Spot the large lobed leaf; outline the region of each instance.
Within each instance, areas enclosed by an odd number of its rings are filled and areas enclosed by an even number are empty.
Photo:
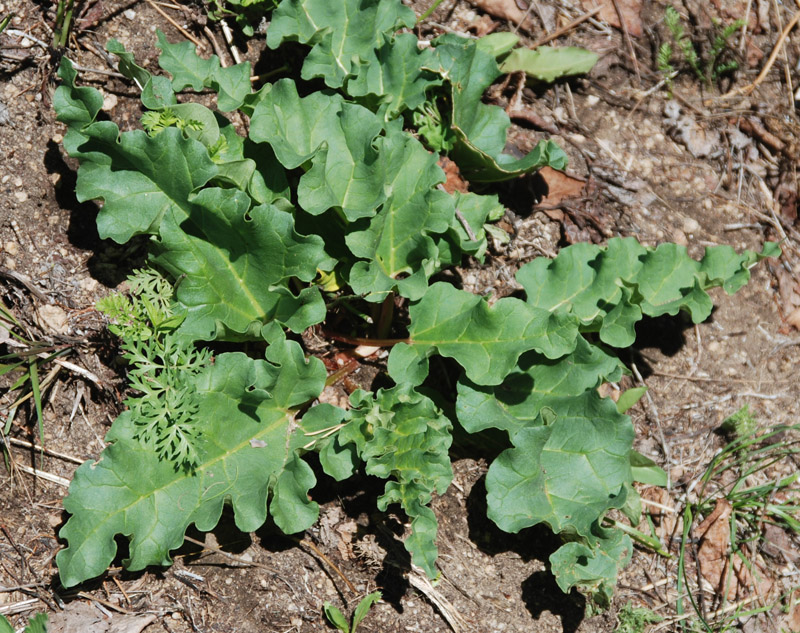
[[[251,92],[250,75],[250,62],[245,62],[228,67],[222,67],[219,59],[215,54],[206,60],[198,56],[192,43],[185,41],[173,44],[168,41],[162,32],[158,30],[158,47],[162,52],[159,58],[159,66],[173,75],[172,84],[174,90],[179,91],[189,87],[198,92],[208,87],[217,93],[218,106],[221,111],[228,112],[240,107]]]
[[[430,286],[424,296],[410,307],[409,342],[395,345],[390,354],[388,364],[389,373],[396,382],[422,383],[428,373],[428,359],[434,352],[455,359],[464,369],[470,380],[480,384],[499,384],[512,369],[521,354],[529,350],[537,350],[549,358],[557,358],[572,351],[576,345],[577,321],[563,312],[551,312],[531,307],[517,298],[503,298],[490,307],[485,299],[442,282],[437,282]]]
[[[269,201],[267,180],[254,174],[256,161],[243,158],[244,145],[240,142],[237,150],[233,136],[229,146],[232,156],[218,165],[210,158],[208,145],[216,144],[229,127],[208,123],[196,139],[171,126],[152,137],[140,130],[122,133],[112,122],[90,122],[96,114],[96,90],[74,88],[74,75],[66,75],[64,84],[57,89],[56,103],[60,117],[70,126],[70,153],[81,160],[76,191],[79,200],[101,199],[104,203],[97,220],[100,235],[124,243],[136,234],[153,234],[157,261],[180,280],[175,296],[188,313],[180,331],[195,339],[210,339],[225,335],[236,337],[258,335],[261,326],[274,319],[298,332],[323,319],[325,310],[319,291],[309,287],[296,296],[288,287],[292,277],[311,282],[319,268],[330,269],[334,263],[324,253],[322,239],[317,236],[301,236],[295,230],[292,214],[271,204],[252,206],[253,200],[243,191],[210,187],[197,191],[214,179],[237,181],[236,173],[246,169],[239,182]],[[202,117],[215,122],[211,112],[196,104],[182,104],[191,107],[191,118]],[[230,167],[240,163],[239,170]]]
[[[334,3],[327,0],[283,0],[273,14],[267,37],[267,45],[274,50],[285,41],[295,41],[310,45],[312,49],[306,57],[301,72],[303,79],[322,78],[331,88],[340,88],[348,77],[356,74],[360,66],[365,63],[379,64],[376,52],[383,42],[384,34],[391,34],[403,27],[413,27],[416,21],[413,11],[396,0],[338,0]]]
[[[674,315],[681,309],[688,311],[696,324],[710,316],[712,305],[706,289],[720,285],[730,294],[744,285],[749,278],[749,268],[760,259],[780,253],[775,244],[767,243],[760,254],[749,250],[737,255],[730,246],[707,247],[703,260],[697,261],[689,257],[685,247],[674,244],[662,244],[653,249],[642,246],[633,238],[612,238],[606,247],[583,243],[563,248],[555,259],[538,258],[522,267],[517,274],[517,279],[525,289],[529,305],[551,311],[565,310],[579,318],[583,331],[598,331],[601,341],[616,347],[626,347],[633,343],[635,336],[634,326],[644,314],[649,316]]]
[[[511,179],[548,165],[557,169],[563,169],[567,162],[566,154],[552,141],[542,141],[525,157],[517,159],[503,152],[510,121],[508,116],[502,108],[481,103],[483,93],[501,73],[493,56],[471,40],[453,35],[445,35],[435,40],[436,65],[430,69],[441,75],[449,87],[449,96],[452,107],[451,124],[457,139],[452,155],[465,177],[470,181],[483,182],[493,182]]]
[[[333,208],[342,214],[345,225],[345,242],[351,253],[358,259],[348,270],[348,280],[353,290],[372,301],[380,301],[392,290],[415,301],[426,292],[429,276],[473,248],[454,228],[455,216],[454,198],[437,188],[445,177],[436,160],[417,140],[403,131],[397,121],[387,123],[364,107],[346,102],[338,95],[317,92],[301,99],[292,80],[280,80],[254,108],[250,136],[255,142],[271,146],[281,164],[288,169],[305,168],[298,185],[298,203],[305,211],[318,216]],[[476,202],[477,195],[466,196],[468,210],[480,227],[493,205]]]
[[[296,420],[296,407],[320,394],[326,377],[324,366],[316,359],[306,360],[297,342],[277,341],[267,349],[266,360],[254,360],[241,353],[220,354],[213,365],[196,377],[199,423],[204,429],[197,465],[192,471],[176,470],[170,461],[160,461],[153,450],[134,438],[137,428],[129,411],[119,416],[106,438],[109,443],[97,462],[83,464],[76,472],[63,506],[72,515],[59,534],[69,545],[56,555],[61,581],[67,588],[104,572],[118,551],[114,536],[123,535],[130,539],[130,557],[124,564],[130,570],[171,563],[169,552],[182,544],[185,531],[192,523],[203,532],[214,528],[227,501],[232,505],[236,524],[242,531],[253,531],[265,523],[270,493],[269,509],[277,525],[287,534],[303,530],[315,522],[319,510],[306,494],[316,481],[311,469],[296,453],[309,440],[305,433],[317,431]]]
[[[500,386],[480,386],[463,377],[459,380],[456,408],[459,421],[468,432],[475,433],[492,427],[508,433],[512,447],[501,453],[490,465],[486,480],[488,516],[503,530],[514,533],[542,522],[571,540],[550,557],[553,570],[560,587],[567,591],[575,585],[600,604],[606,603],[619,569],[631,552],[630,540],[619,533],[610,534],[615,545],[610,553],[606,552],[609,541],[597,538],[598,524],[611,508],[623,508],[632,493],[631,449],[634,432],[629,417],[619,413],[615,402],[600,397],[596,389],[600,383],[619,379],[622,369],[621,362],[579,336],[574,352],[554,361],[532,351],[523,355],[517,366]]]

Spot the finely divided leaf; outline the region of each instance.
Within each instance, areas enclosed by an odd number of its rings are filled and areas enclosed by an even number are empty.
[[[69,545],[56,556],[62,583],[68,587],[103,573],[116,555],[115,536],[124,535],[130,539],[130,558],[124,563],[131,571],[170,563],[169,551],[180,546],[186,529],[192,523],[203,532],[215,528],[225,503],[232,504],[236,525],[245,532],[256,530],[266,520],[268,495],[273,491],[271,511],[282,530],[290,534],[310,527],[316,517],[316,506],[310,506],[306,493],[315,480],[308,466],[299,466],[295,452],[308,441],[305,433],[317,429],[305,429],[292,409],[317,396],[323,389],[326,373],[321,361],[305,359],[297,342],[279,341],[268,348],[267,361],[250,359],[243,353],[219,354],[214,364],[196,377],[199,422],[205,430],[196,468],[191,472],[175,470],[169,461],[159,461],[154,452],[135,439],[137,427],[129,411],[120,415],[106,438],[110,443],[96,463],[87,462],[77,470],[63,507],[72,515],[59,534]]]
[[[419,385],[428,373],[428,357],[435,352],[454,359],[461,364],[470,380],[485,385],[499,384],[513,368],[522,352],[534,349],[549,358],[557,358],[572,351],[576,346],[577,324],[575,319],[560,312],[551,312],[531,307],[516,298],[503,298],[490,307],[482,297],[455,288],[447,283],[437,282],[430,287],[421,300],[410,307],[409,343],[400,343],[393,348],[389,358],[389,373],[396,382],[409,382]]]

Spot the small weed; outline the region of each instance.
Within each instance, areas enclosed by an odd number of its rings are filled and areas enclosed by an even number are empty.
[[[657,56],[657,68],[663,74],[668,90],[672,91],[672,80],[677,73],[671,62],[673,55],[673,44],[681,54],[682,58],[700,81],[708,85],[722,76],[738,69],[738,63],[734,60],[724,60],[725,53],[729,48],[728,42],[738,30],[744,26],[744,21],[739,19],[725,26],[715,21],[715,35],[710,47],[705,55],[699,54],[695,45],[684,30],[680,14],[673,7],[669,6],[665,9],[664,21],[672,38],[672,43],[664,42],[659,49]]]
[[[74,0],[58,0],[56,10],[56,19],[53,31],[53,48],[60,49],[65,48],[68,42],[73,22]]]
[[[800,453],[800,440],[797,435],[800,425],[774,427],[766,430],[757,430],[756,421],[746,406],[725,420],[722,426],[736,437],[716,455],[700,480],[697,503],[686,506],[684,514],[684,526],[679,558],[678,577],[678,594],[683,593],[688,585],[686,551],[695,518],[700,515],[708,517],[719,502],[731,507],[728,522],[730,538],[725,586],[719,588],[721,606],[709,615],[689,591],[688,598],[699,621],[685,623],[684,630],[720,631],[727,627],[735,618],[771,610],[773,604],[749,608],[726,605],[727,595],[737,581],[740,570],[756,584],[765,576],[753,562],[764,544],[764,525],[771,525],[796,535],[800,534],[800,506],[797,502],[799,472],[792,468],[786,473],[776,474],[776,467]],[[678,614],[683,615],[685,598],[677,600]],[[762,483],[753,482],[755,478],[763,479]]]
[[[660,622],[664,619],[649,609],[641,607],[634,607],[630,601],[622,607],[617,615],[618,623],[615,633],[643,633],[647,625]]]
[[[343,633],[356,633],[358,626],[363,620],[374,603],[381,599],[382,595],[378,590],[366,596],[360,601],[355,610],[349,624],[340,610],[329,602],[325,602],[323,609],[326,617],[331,624]]]
[[[23,633],[46,633],[48,616],[43,612],[32,617],[23,631]],[[15,630],[7,619],[2,615],[0,615],[0,633],[15,633]]]

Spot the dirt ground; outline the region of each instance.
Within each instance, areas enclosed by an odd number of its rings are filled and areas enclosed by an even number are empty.
[[[670,559],[638,546],[607,613],[586,619],[581,594],[562,595],[545,564],[559,542],[544,529],[528,529],[515,536],[502,533],[485,518],[484,461],[454,455],[455,478],[448,492],[432,503],[439,522],[440,582],[434,587],[410,568],[402,543],[403,516],[374,514],[375,481],[323,482],[313,493],[321,508],[321,520],[298,543],[269,525],[253,534],[240,534],[227,516],[212,534],[197,533],[176,553],[174,567],[131,574],[114,567],[106,576],[67,592],[59,586],[54,563],[58,530],[67,518],[60,506],[77,463],[98,457],[109,424],[122,408],[125,386],[116,346],[92,305],[115,288],[145,255],[140,242],[122,247],[99,239],[93,224],[98,206],[74,199],[75,165],[59,145],[65,131],[51,109],[57,58],[38,43],[51,41],[52,2],[0,0],[0,16],[16,15],[0,38],[0,285],[4,305],[36,340],[47,341],[71,364],[45,366],[43,439],[48,454],[39,453],[40,435],[30,401],[8,417],[15,394],[5,386],[0,392],[0,427],[6,452],[0,479],[0,609],[18,629],[35,611],[49,612],[52,631],[305,632],[328,630],[321,607],[327,600],[350,612],[361,595],[379,588],[384,595],[359,629],[365,633],[464,631],[569,633],[616,630],[622,605],[645,606],[664,618],[652,631],[700,626],[683,588],[683,613],[678,604],[678,553],[685,505],[698,502],[701,478],[726,440],[717,430],[723,420],[747,404],[761,427],[796,424],[800,402],[800,249],[797,218],[800,129],[793,92],[800,84],[800,31],[779,38],[799,7],[769,0],[671,0],[699,51],[708,51],[715,27],[745,16],[746,28],[729,39],[741,69],[716,81],[702,83],[676,52],[672,64],[679,73],[670,88],[657,68],[656,52],[670,37],[664,23],[664,0],[539,0],[518,32],[528,45],[567,26],[552,44],[583,46],[601,55],[589,76],[545,86],[526,86],[514,77],[491,88],[486,99],[508,108],[514,122],[508,150],[526,152],[541,138],[552,137],[570,154],[568,177],[547,173],[503,185],[500,197],[509,210],[499,225],[511,234],[509,244],[495,244],[483,267],[475,261],[459,270],[465,286],[502,296],[514,291],[513,273],[525,262],[580,240],[601,243],[611,236],[634,236],[649,246],[670,240],[686,245],[694,257],[712,243],[759,249],[765,240],[782,241],[783,257],[757,265],[750,284],[733,297],[714,291],[715,312],[698,327],[679,317],[643,321],[636,346],[625,360],[636,370],[628,385],[646,382],[650,392],[631,412],[637,432],[636,448],[670,472],[670,488],[641,490]],[[758,569],[721,605],[719,588],[699,573],[697,547],[687,558],[688,592],[716,631],[728,626],[748,631],[800,631],[800,612],[791,589],[800,586],[798,535],[774,528],[754,542],[750,562]],[[212,53],[207,31],[224,46],[223,32],[193,3],[186,12],[144,0],[83,2],[69,56],[86,68],[112,71],[102,51],[108,38],[118,38],[144,68],[157,72],[156,28],[173,41],[184,37],[157,9],[188,29]],[[524,2],[444,0],[418,33],[425,40],[447,30],[476,35],[515,28],[504,16]],[[104,111],[125,130],[137,126],[138,95],[124,79],[87,70],[79,79],[105,93]],[[258,61],[264,37],[238,42],[244,58]],[[785,476],[800,468],[791,455],[772,468]],[[15,351],[7,336],[0,336],[2,354]],[[431,3],[422,0],[409,3],[420,15]],[[601,11],[573,25],[596,5]],[[797,483],[782,494],[797,496]]]

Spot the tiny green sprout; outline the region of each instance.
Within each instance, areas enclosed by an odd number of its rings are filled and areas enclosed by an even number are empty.
[[[660,622],[664,619],[649,609],[641,607],[635,607],[629,602],[622,607],[617,615],[619,624],[614,633],[642,633],[647,625]]]
[[[48,616],[44,613],[39,613],[31,618],[22,633],[46,633],[47,629],[47,622]],[[0,615],[0,633],[15,633],[15,630],[7,619],[2,615]]]
[[[10,13],[1,20],[0,21],[0,33],[2,33],[7,27],[11,20],[14,16],[14,12]]]
[[[323,609],[326,617],[331,624],[343,633],[356,633],[358,626],[363,620],[374,603],[381,599],[382,595],[380,591],[376,591],[367,595],[360,601],[355,610],[349,625],[345,617],[339,609],[328,602],[324,603]]]
[[[720,426],[720,430],[726,434],[732,436],[736,439],[740,439],[748,436],[754,433],[757,428],[757,422],[750,410],[749,405],[745,405],[736,412],[725,419]]]
[[[154,137],[168,127],[174,126],[181,130],[201,130],[204,126],[201,122],[191,119],[184,119],[180,117],[170,108],[165,108],[160,111],[148,111],[143,114],[141,118],[141,122],[143,127],[150,137]]]

